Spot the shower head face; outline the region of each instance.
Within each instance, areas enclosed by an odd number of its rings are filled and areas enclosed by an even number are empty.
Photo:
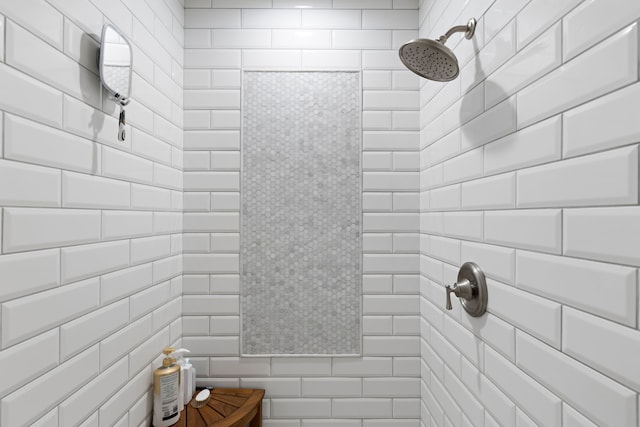
[[[420,76],[427,79],[443,82],[455,79],[459,73],[459,67],[457,59],[453,52],[442,43],[428,39],[415,39],[403,45],[399,51],[400,58],[404,65],[410,70]]]

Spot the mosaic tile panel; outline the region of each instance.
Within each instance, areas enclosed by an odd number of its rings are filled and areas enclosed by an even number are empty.
[[[243,86],[241,277],[242,354],[320,355],[361,354],[361,202],[360,73],[338,72],[245,72]]]

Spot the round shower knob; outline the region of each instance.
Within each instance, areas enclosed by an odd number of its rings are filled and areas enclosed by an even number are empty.
[[[488,297],[485,277],[483,272],[478,265],[472,262],[466,262],[461,267],[458,274],[457,282],[450,286],[446,285],[446,310],[452,310],[451,297],[452,293],[459,298],[464,309],[473,317],[480,317],[486,310]]]

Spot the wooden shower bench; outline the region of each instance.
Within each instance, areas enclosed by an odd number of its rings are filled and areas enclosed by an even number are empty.
[[[246,427],[249,423],[251,427],[262,427],[262,400],[264,396],[264,389],[232,388],[216,388],[211,391],[211,397],[207,405],[197,409],[187,403],[178,423],[173,426],[178,427]]]

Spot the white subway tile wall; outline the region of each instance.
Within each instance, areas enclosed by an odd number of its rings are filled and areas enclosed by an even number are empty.
[[[397,54],[397,44],[418,36],[418,1],[326,1],[185,1],[185,194],[185,269],[183,310],[184,345],[198,351],[194,357],[200,384],[226,384],[265,388],[264,426],[344,427],[382,426],[418,427],[420,422],[419,269],[419,79],[403,68]],[[276,357],[242,358],[239,343],[240,324],[238,258],[239,206],[241,147],[241,74],[247,70],[359,70],[363,77],[363,244],[364,260],[363,291],[363,357],[280,358]]]
[[[421,80],[420,143],[420,224],[421,426],[548,426],[639,425],[640,373],[629,366],[640,342],[637,240],[640,232],[638,149],[638,28],[640,9],[634,1],[529,0],[456,2],[444,0],[420,1],[420,36],[433,38],[474,16],[479,22],[472,41],[453,37],[449,42],[461,61],[461,77],[447,84]],[[444,286],[454,281],[461,262],[474,261],[486,272],[489,291],[488,314],[479,319],[470,317],[455,299],[452,311],[446,311]],[[388,86],[386,75],[365,77],[365,83],[384,91]],[[373,291],[385,292],[385,280],[370,283]],[[381,157],[372,160],[374,174],[386,164]],[[370,117],[372,133],[385,118]],[[381,310],[370,300],[370,310]]]
[[[30,4],[0,0],[0,85],[2,89],[0,137],[3,149],[0,164],[1,247],[0,262],[1,362],[10,367],[0,375],[0,424],[4,426],[151,425],[151,375],[163,346],[180,343],[182,335],[182,191],[184,6],[181,0],[92,0],[88,1],[42,0]],[[117,141],[117,107],[101,87],[95,58],[103,23],[113,22],[134,45],[132,101],[127,108],[127,142]]]

